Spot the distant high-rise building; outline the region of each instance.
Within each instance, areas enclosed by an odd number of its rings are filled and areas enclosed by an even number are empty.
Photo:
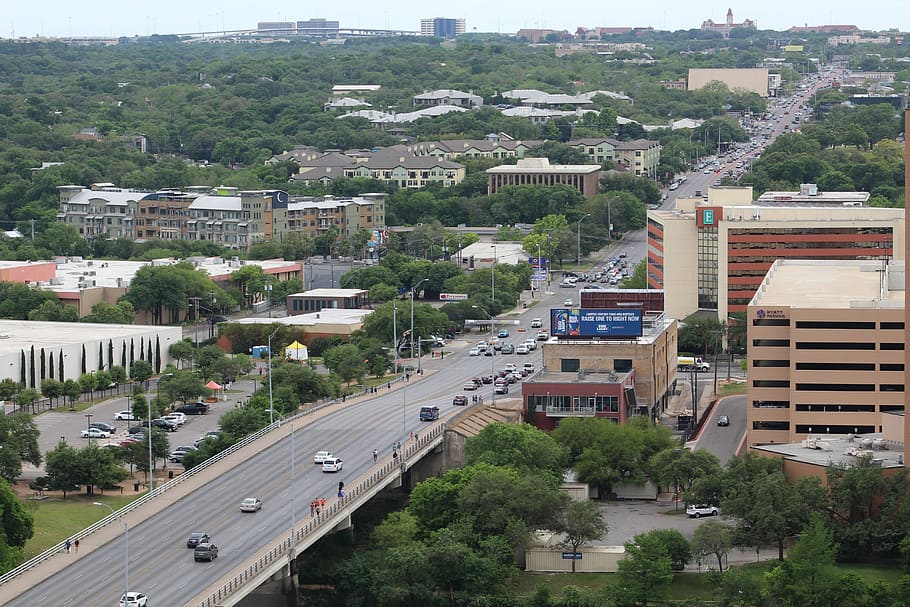
[[[294,22],[257,22],[257,32],[261,35],[284,36],[294,35],[296,29]]]
[[[339,32],[339,21],[335,20],[327,20],[323,18],[313,18],[305,21],[297,21],[297,34],[304,36],[313,36],[336,37]]]
[[[421,20],[421,34],[424,35],[450,39],[465,33],[465,19],[441,18],[427,18]]]

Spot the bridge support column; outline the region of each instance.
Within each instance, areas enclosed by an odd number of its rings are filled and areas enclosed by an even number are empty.
[[[277,573],[238,603],[238,607],[297,607],[299,582],[297,574],[297,558],[292,558]]]

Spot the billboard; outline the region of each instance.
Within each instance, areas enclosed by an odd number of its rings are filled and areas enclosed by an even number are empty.
[[[551,312],[551,335],[559,337],[594,337],[617,338],[636,338],[642,335],[642,311],[638,309],[618,308],[602,309],[555,308]]]

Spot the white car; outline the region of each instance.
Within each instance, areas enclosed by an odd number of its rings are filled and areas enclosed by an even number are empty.
[[[523,342],[531,351],[538,349],[537,348],[537,344],[535,340],[530,338]]]
[[[240,508],[241,512],[257,512],[261,510],[262,504],[261,500],[258,498],[246,498],[240,503]]]
[[[115,420],[136,421],[140,419],[131,412],[133,411],[121,411],[115,414],[114,418]]]
[[[573,305],[573,299],[571,298],[566,298],[563,303],[564,306],[568,307],[572,307]]]
[[[518,368],[516,364],[514,363],[506,363],[508,364],[504,365],[503,370],[507,372],[513,372],[517,370]]]
[[[324,460],[322,464],[322,472],[338,472],[342,470],[343,466],[343,462],[340,458],[332,457]]]
[[[97,439],[100,438],[109,438],[111,435],[111,433],[101,429],[97,428],[88,428],[80,432],[80,437],[83,438]]]
[[[131,591],[121,596],[119,603],[119,607],[146,607],[148,603],[148,597],[144,593],[134,592]]]
[[[475,346],[469,350],[468,354],[473,357],[474,356],[480,356],[481,354],[481,350],[477,347]]]
[[[521,344],[516,347],[515,352],[518,355],[526,355],[530,354],[530,350],[526,344]]]
[[[333,453],[328,451],[318,451],[314,457],[314,464],[322,464],[328,459],[334,458]]]
[[[538,328],[542,327],[542,322],[540,318],[535,318],[531,320],[530,328]]]
[[[545,341],[549,339],[549,333],[544,330],[540,330],[542,331],[538,331],[536,339],[539,341]]]
[[[699,518],[702,516],[715,516],[719,514],[719,509],[715,506],[702,504],[696,505],[689,504],[686,511],[689,518]]]
[[[179,426],[184,424],[187,420],[185,413],[175,412],[163,416],[163,419],[171,420]]]

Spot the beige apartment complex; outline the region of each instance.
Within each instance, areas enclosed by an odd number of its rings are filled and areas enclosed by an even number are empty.
[[[698,311],[713,311],[722,322],[732,313],[743,313],[771,266],[777,259],[872,260],[883,258],[903,259],[904,209],[877,208],[857,206],[856,193],[823,193],[805,200],[797,192],[788,197],[781,193],[765,202],[753,201],[751,187],[720,187],[709,189],[707,203],[700,199],[677,200],[677,209],[650,211],[648,215],[647,287],[665,290],[665,310],[669,316],[682,319]]]
[[[903,413],[905,369],[905,265],[903,261],[809,260],[779,260],[773,265],[749,305],[747,315],[749,354],[747,413],[747,439],[750,446],[799,442],[808,437],[822,438],[828,435],[857,435],[883,432],[883,414]]]

